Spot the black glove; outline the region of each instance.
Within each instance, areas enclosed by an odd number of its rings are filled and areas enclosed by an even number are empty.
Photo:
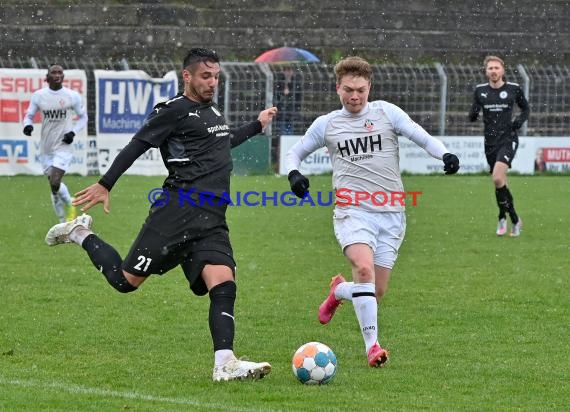
[[[516,131],[522,127],[522,123],[517,119],[512,122],[512,130],[515,131]]]
[[[73,141],[75,134],[73,131],[71,131],[65,134],[64,135],[62,141],[67,144],[71,144]]]
[[[458,158],[456,155],[449,153],[447,153],[443,155],[444,168],[445,174],[456,174],[460,167]]]
[[[297,170],[292,170],[288,175],[288,181],[289,179],[291,189],[296,196],[302,199],[308,191],[309,185],[309,180],[304,176]]]
[[[23,134],[27,136],[31,136],[33,130],[33,126],[31,125],[26,125],[23,130]]]

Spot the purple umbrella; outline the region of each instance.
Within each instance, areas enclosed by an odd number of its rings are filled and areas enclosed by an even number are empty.
[[[266,51],[255,59],[255,62],[274,63],[304,62],[320,62],[319,58],[309,51],[303,49],[291,47],[281,47]]]

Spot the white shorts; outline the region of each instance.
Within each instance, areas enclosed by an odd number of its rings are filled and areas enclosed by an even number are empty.
[[[54,167],[58,168],[67,172],[70,166],[73,157],[73,153],[69,151],[65,150],[59,150],[45,155],[40,155],[40,160],[44,173],[47,173],[50,167]]]
[[[381,212],[381,213],[355,209],[337,209],[334,210],[333,219],[333,223],[335,235],[343,251],[347,246],[358,243],[366,244],[370,246],[373,252],[373,260],[375,265],[386,268],[392,269],[397,257],[399,249],[403,241],[406,228],[406,221],[405,212]]]

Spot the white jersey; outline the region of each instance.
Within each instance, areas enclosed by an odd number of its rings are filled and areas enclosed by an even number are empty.
[[[448,151],[441,141],[431,136],[396,105],[383,101],[374,101],[368,103],[358,114],[352,114],[343,108],[317,118],[307,130],[302,139],[293,146],[286,156],[286,166],[288,171],[299,169],[300,162],[317,149],[327,147],[333,168],[333,187],[337,196],[336,207],[359,207],[365,210],[380,212],[399,212],[405,209],[404,202],[396,200],[404,194],[399,166],[399,150],[398,135],[401,134],[417,144],[432,156],[441,159]],[[356,202],[357,192],[360,199]]]
[[[53,90],[48,87],[35,91],[32,95],[29,107],[23,121],[23,126],[33,125],[33,118],[38,111],[41,111],[42,117],[42,125],[40,145],[40,154],[43,155],[51,153],[57,150],[71,151],[71,145],[66,144],[62,141],[63,137],[67,132],[72,131],[76,134],[86,126],[87,122],[87,115],[80,96],[78,92],[65,87],[58,90]],[[74,126],[73,124],[72,115],[72,111],[80,117]]]

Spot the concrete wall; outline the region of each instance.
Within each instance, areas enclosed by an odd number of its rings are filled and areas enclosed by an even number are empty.
[[[328,63],[348,54],[358,54],[378,62],[386,61],[405,62],[439,61],[445,63],[480,62],[487,53],[498,54],[518,63],[570,63],[570,1],[562,0],[410,0],[406,1],[368,0],[338,0],[316,1],[283,0],[265,1],[257,0],[161,1],[84,1],[80,2],[3,0],[0,10],[0,57],[59,56],[82,58],[125,58],[135,60],[154,57],[180,58],[189,47],[197,46],[214,47],[226,61],[250,61],[267,49],[284,45],[308,48]]]

